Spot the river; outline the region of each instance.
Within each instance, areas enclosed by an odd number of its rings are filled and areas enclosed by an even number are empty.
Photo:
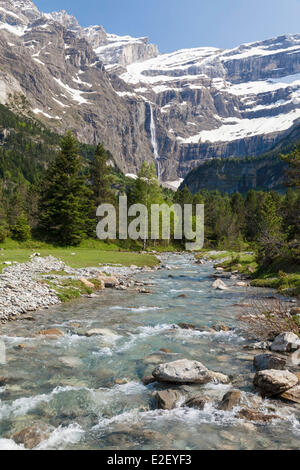
[[[234,287],[231,281],[229,291],[217,291],[212,288],[214,270],[212,264],[196,265],[192,255],[164,255],[164,261],[170,268],[140,274],[140,279],[149,281],[153,293],[146,295],[126,291],[106,290],[100,297],[64,304],[34,313],[35,321],[22,320],[0,325],[1,337],[6,345],[6,365],[0,366],[0,376],[10,377],[8,384],[0,389],[0,448],[23,448],[10,438],[13,434],[35,423],[42,423],[51,426],[50,436],[39,445],[38,449],[186,449],[299,449],[300,411],[296,406],[264,400],[263,405],[269,413],[272,408],[283,418],[266,423],[250,423],[237,418],[233,411],[219,411],[217,403],[229,389],[234,387],[254,394],[252,386],[253,372],[252,366],[253,352],[243,349],[248,341],[237,322],[243,308],[233,305],[249,301],[249,297],[258,295],[255,289]],[[182,358],[199,360],[212,370],[232,376],[233,385],[208,384],[197,388],[199,392],[214,398],[214,402],[199,410],[180,406],[170,411],[156,410],[152,394],[157,387],[153,384],[146,387],[141,382],[142,377],[150,374],[158,363],[173,361]],[[191,323],[199,327],[206,327],[221,323],[232,327],[233,331],[216,333],[185,330],[172,326],[181,322]],[[36,337],[35,333],[42,329],[57,327],[66,335],[55,339]],[[93,328],[108,329],[106,336],[85,337],[81,332]],[[192,386],[181,386],[184,391],[191,391]],[[16,348],[21,342],[27,347],[22,349]],[[161,352],[162,347],[172,352]],[[269,292],[261,290],[261,295]]]

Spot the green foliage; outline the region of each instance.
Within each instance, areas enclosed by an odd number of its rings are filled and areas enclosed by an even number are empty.
[[[293,151],[288,154],[284,155],[281,155],[282,160],[289,164],[288,178],[288,182],[287,184],[292,187],[300,188],[300,143],[299,145],[295,147]]]
[[[11,230],[12,238],[17,241],[23,242],[28,241],[31,237],[31,229],[29,225],[28,224],[28,220],[24,212],[22,212],[18,217],[15,224],[12,228]]]
[[[61,150],[51,164],[43,181],[43,191],[40,204],[40,232],[46,239],[64,246],[76,246],[86,237],[88,224],[88,219],[90,203],[89,200],[91,192],[85,182],[83,175],[83,166],[78,147],[77,142],[72,133],[68,132],[61,142]]]

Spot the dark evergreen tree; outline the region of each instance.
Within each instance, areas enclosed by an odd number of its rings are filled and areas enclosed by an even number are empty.
[[[93,193],[94,203],[95,201],[95,208],[104,203],[115,203],[115,196],[114,192],[111,187],[113,179],[111,168],[108,161],[108,155],[102,144],[99,143],[96,149],[95,154],[90,166],[90,176],[91,186]]]
[[[87,233],[90,208],[91,191],[87,187],[85,179],[82,174],[83,170],[82,158],[79,155],[78,143],[70,130],[61,141],[61,149],[47,171],[45,178],[42,185],[42,193],[40,205],[40,230],[45,239],[64,246],[71,245],[77,245],[85,238]]]
[[[11,229],[11,234],[13,239],[21,242],[28,241],[31,237],[31,229],[28,223],[28,221],[27,217],[23,211],[18,217],[15,224]]]

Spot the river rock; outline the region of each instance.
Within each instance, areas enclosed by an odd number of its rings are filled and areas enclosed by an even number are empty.
[[[228,332],[232,329],[231,328],[225,325],[221,324],[219,325],[215,325],[212,327],[215,331],[219,332],[223,331],[224,332]]]
[[[80,280],[84,286],[90,289],[95,289],[95,285],[86,279],[85,278],[81,278]]]
[[[261,354],[256,356],[255,357],[253,362],[254,368],[257,371],[261,371],[270,369],[277,370],[282,370],[286,369],[286,359],[275,356],[271,354]]]
[[[49,438],[51,430],[48,426],[44,425],[39,425],[35,424],[24,429],[19,432],[15,433],[11,438],[18,444],[22,444],[28,449],[32,449],[36,447],[43,441]]]
[[[146,376],[142,378],[142,383],[146,386],[157,381],[156,380],[153,376]]]
[[[160,409],[166,410],[170,410],[176,407],[176,405],[181,396],[180,392],[175,390],[166,390],[162,391],[159,391],[155,392],[154,396],[156,403],[157,408]]]
[[[106,288],[112,288],[116,287],[119,283],[118,279],[116,277],[112,276],[108,276],[101,274],[100,273],[97,277],[97,280],[102,281],[103,281]]]
[[[300,307],[293,307],[290,311],[290,313],[292,316],[296,315],[300,315]]]
[[[62,331],[57,328],[54,328],[50,329],[38,331],[40,332],[38,334],[42,336],[56,337],[60,337],[64,336],[64,333]]]
[[[178,323],[178,327],[182,329],[189,330],[196,330],[196,326],[192,324],[186,323]]]
[[[244,346],[244,349],[251,350],[269,350],[271,346],[272,342],[268,341],[261,341],[263,342],[258,342],[254,343]]]
[[[300,339],[297,335],[292,332],[285,332],[276,337],[271,346],[271,350],[273,351],[284,352],[291,352],[295,351],[300,348]]]
[[[296,385],[296,386],[288,390],[282,394],[281,393],[280,398],[290,401],[294,403],[300,404],[300,385]]]
[[[0,377],[0,387],[2,387],[6,385],[8,383],[9,379],[7,377],[1,376]]]
[[[229,384],[230,382],[230,378],[226,375],[218,372],[210,371],[208,372],[212,382],[223,384]]]
[[[89,337],[96,336],[101,336],[115,340],[119,337],[115,334],[115,333],[108,329],[93,328],[95,329],[88,330],[85,334],[85,336]]]
[[[208,370],[202,363],[195,361],[184,359],[172,362],[158,365],[152,374],[159,382],[180,383],[191,383],[204,384],[210,382],[212,379],[210,374]]]
[[[244,408],[240,410],[239,410],[235,417],[237,417],[241,419],[245,419],[249,421],[257,421],[268,422],[274,419],[279,419],[279,416],[275,415],[267,415],[259,411],[252,410],[249,408]]]
[[[209,397],[198,395],[188,399],[184,404],[183,406],[186,406],[190,408],[195,408],[201,410],[203,410],[204,409],[206,404],[212,401],[211,400]]]
[[[299,349],[293,353],[289,358],[289,362],[294,366],[296,366],[296,367],[300,365],[300,349]]]
[[[219,406],[220,409],[224,411],[228,411],[239,405],[241,402],[242,393],[238,390],[231,390],[225,394]]]
[[[298,377],[290,372],[286,370],[285,371],[279,370],[264,370],[256,373],[253,383],[256,388],[259,389],[263,396],[269,397],[279,395],[292,388],[298,384]]]
[[[235,286],[238,287],[248,287],[249,285],[250,284],[244,281],[240,281],[236,283]]]
[[[228,288],[224,282],[220,279],[218,279],[213,283],[212,287],[217,290],[228,290]]]

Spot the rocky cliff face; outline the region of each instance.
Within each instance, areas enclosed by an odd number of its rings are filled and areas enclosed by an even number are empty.
[[[1,23],[0,28],[0,46],[2,52],[0,56],[0,99],[2,104],[8,104],[14,109],[20,109],[21,95],[26,96],[27,110],[50,127],[61,133],[68,129],[72,128],[81,141],[94,144],[101,140],[112,153],[119,167],[126,173],[131,173],[141,166],[143,160],[153,160],[153,150],[151,144],[149,125],[149,105],[141,98],[134,100],[122,95],[128,88],[117,79],[112,79],[107,73],[103,65],[99,60],[92,47],[82,35],[64,27],[61,23],[45,15],[41,15],[30,1],[17,2],[13,1],[9,2],[0,2]],[[76,25],[69,20],[68,25]]]
[[[272,148],[300,120],[300,35],[286,36],[266,41],[244,45],[232,50],[222,50],[214,48],[196,48],[160,55],[156,46],[149,44],[147,38],[122,37],[107,33],[101,26],[81,27],[76,19],[63,11],[49,14],[42,14],[30,0],[0,0],[0,44],[2,53],[0,57],[0,102],[17,106],[19,95],[25,95],[33,114],[57,131],[73,128],[81,140],[90,144],[101,140],[112,153],[121,169],[128,173],[136,173],[143,160],[157,160],[163,180],[177,180],[206,160],[217,157],[232,157],[258,155]]]

